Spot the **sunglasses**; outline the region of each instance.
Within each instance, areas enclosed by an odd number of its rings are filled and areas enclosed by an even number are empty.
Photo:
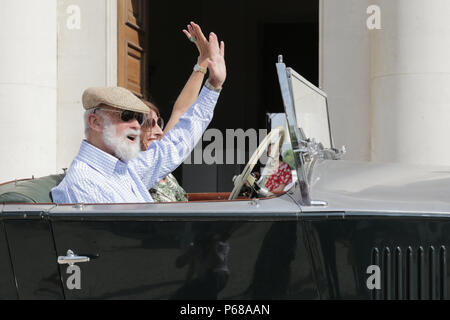
[[[156,120],[152,118],[148,118],[145,124],[149,124],[147,125],[152,129],[156,127],[157,124],[159,126],[162,131],[164,127],[164,120],[160,117]]]
[[[126,110],[122,111],[109,109],[103,108],[97,108],[94,112],[94,113],[98,110],[103,110],[120,113],[120,117],[122,121],[127,122],[132,121],[130,120],[136,119],[141,126],[143,125],[146,119],[145,115],[143,113]]]

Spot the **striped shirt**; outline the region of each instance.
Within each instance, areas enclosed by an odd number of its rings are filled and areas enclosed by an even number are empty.
[[[148,190],[159,181],[178,167],[191,152],[212,119],[213,113],[219,94],[204,87],[195,103],[179,120],[176,126],[167,133],[162,140],[153,142],[147,150],[140,153],[138,157],[128,162],[124,162],[113,156],[99,149],[86,141],[82,141],[79,152],[73,161],[63,181],[51,190],[54,203],[126,203],[153,202]]]

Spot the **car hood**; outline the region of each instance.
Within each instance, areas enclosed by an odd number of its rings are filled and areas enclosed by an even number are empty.
[[[368,212],[379,211],[397,213],[405,212],[432,213],[450,213],[450,167],[441,167],[423,166],[393,163],[382,163],[368,162],[320,160],[313,166],[310,182],[311,200],[323,200],[329,204],[325,207],[304,207],[302,211],[353,211]]]

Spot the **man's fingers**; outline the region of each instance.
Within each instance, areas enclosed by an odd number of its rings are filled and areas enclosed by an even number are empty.
[[[214,32],[211,32],[210,35],[210,41],[217,46],[217,37]]]
[[[211,56],[212,56],[219,53],[219,49],[217,37],[213,32],[211,32],[209,38],[209,45]]]
[[[224,41],[221,41],[220,46],[220,54],[223,58],[225,54],[225,45]]]

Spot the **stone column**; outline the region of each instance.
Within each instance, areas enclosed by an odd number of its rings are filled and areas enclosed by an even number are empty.
[[[81,99],[83,91],[88,87],[95,86],[117,86],[117,1],[107,0],[58,0],[57,7],[58,17],[58,119],[57,134],[58,138],[57,151],[57,160],[56,164],[58,172],[62,172],[61,169],[69,167],[73,159],[79,151],[80,144],[84,136],[83,110]]]
[[[450,148],[446,147],[450,139],[450,24],[447,19],[450,8],[450,0],[433,0],[429,1],[417,0],[376,0],[372,2],[381,8],[381,30],[371,30],[371,131],[371,159],[377,161],[387,161],[424,164],[450,165]]]
[[[369,5],[369,0],[320,0],[320,85],[328,96],[329,113],[335,146],[339,148],[345,144],[347,148],[346,160],[370,160],[370,44],[369,31],[366,26],[367,15],[366,10]]]
[[[44,175],[55,172],[56,166],[56,125],[57,111],[56,107],[57,99],[56,93],[57,43],[57,33],[56,0],[37,1],[33,0],[15,0],[13,1],[2,1],[0,13],[0,40],[2,47],[0,54],[0,142],[1,149],[0,172],[0,181]]]

